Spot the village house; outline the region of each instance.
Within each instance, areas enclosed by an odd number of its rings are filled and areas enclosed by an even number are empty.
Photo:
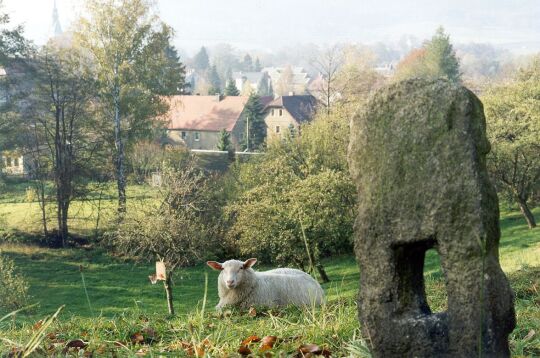
[[[184,145],[190,149],[216,150],[222,130],[227,131],[230,135],[231,142],[235,150],[239,150],[246,134],[245,119],[245,107],[249,97],[245,96],[225,96],[220,95],[208,96],[173,96],[168,98],[170,107],[163,119],[168,121],[168,144],[175,145]],[[271,101],[271,97],[262,97],[261,100],[264,106]]]
[[[255,93],[266,95],[270,94],[272,90],[272,82],[267,72],[233,72],[232,79],[234,82],[236,87],[242,95],[249,95],[250,92]]]
[[[271,80],[274,93],[278,95],[286,95],[290,92],[297,94],[305,94],[311,79],[310,75],[301,67],[287,66],[285,67],[271,67],[263,68],[262,72],[267,72]]]
[[[268,139],[275,137],[282,137],[285,132],[291,128],[298,129],[301,124],[312,120],[314,116],[317,102],[315,97],[311,95],[290,95],[288,96],[281,96],[269,103],[266,107],[265,121],[267,128],[267,135]]]

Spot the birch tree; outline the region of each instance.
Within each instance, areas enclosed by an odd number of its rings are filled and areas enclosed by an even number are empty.
[[[157,122],[152,119],[166,111],[167,107],[160,99],[163,95],[180,93],[184,79],[184,72],[171,64],[178,61],[177,57],[169,56],[171,47],[170,41],[173,35],[172,29],[161,21],[155,14],[151,0],[86,0],[86,9],[89,17],[80,19],[75,36],[83,48],[87,49],[94,59],[100,87],[100,99],[104,115],[109,118],[113,124],[112,136],[114,143],[114,160],[118,193],[118,212],[122,215],[126,210],[126,178],[125,157],[126,146],[135,139],[150,135]]]

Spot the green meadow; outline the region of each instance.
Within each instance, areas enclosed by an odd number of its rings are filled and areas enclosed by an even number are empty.
[[[353,256],[334,257],[323,262],[332,282],[323,285],[327,296],[327,303],[322,307],[302,310],[293,308],[278,310],[225,311],[220,313],[215,312],[214,307],[218,300],[217,287],[217,273],[203,265],[177,271],[174,280],[174,303],[178,314],[174,317],[168,317],[163,286],[159,283],[152,286],[148,278],[155,270],[151,263],[139,264],[113,256],[102,249],[90,245],[67,249],[50,249],[27,243],[23,239],[2,242],[0,250],[14,261],[29,283],[32,307],[6,318],[0,322],[0,352],[20,352],[34,338],[37,343],[36,355],[65,354],[75,356],[187,356],[237,356],[241,353],[264,354],[287,356],[298,354],[302,348],[324,353],[330,352],[334,356],[368,357],[369,342],[360,339],[355,298],[358,288],[359,272]],[[502,237],[500,248],[501,263],[516,294],[517,327],[511,335],[511,348],[514,356],[540,357],[540,231],[528,229],[520,213],[514,209],[503,207],[501,218]],[[444,310],[446,306],[446,293],[437,255],[429,251],[425,266],[426,291],[432,312]],[[27,207],[18,214],[19,206],[12,200],[0,203],[0,210],[14,217],[34,214]],[[270,349],[257,340],[265,337],[276,337]],[[46,321],[47,317],[54,313],[63,306],[55,320]],[[78,340],[83,340],[84,347],[68,347]],[[12,230],[12,223],[8,223],[5,232]],[[270,267],[255,267],[261,271]],[[247,343],[241,348],[242,341],[247,339]]]

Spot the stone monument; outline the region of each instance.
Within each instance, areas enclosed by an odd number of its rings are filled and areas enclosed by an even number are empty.
[[[359,315],[363,334],[376,357],[509,357],[508,336],[516,325],[512,291],[499,263],[498,252],[500,234],[498,200],[496,192],[488,177],[485,160],[491,146],[486,137],[486,127],[482,104],[476,96],[464,87],[442,80],[411,79],[379,90],[371,99],[364,110],[352,119],[349,151],[349,163],[352,176],[358,189],[358,213],[355,229],[355,250],[360,269]],[[448,310],[440,313],[432,313],[426,299],[423,275],[425,252],[433,248],[439,255],[448,295]]]

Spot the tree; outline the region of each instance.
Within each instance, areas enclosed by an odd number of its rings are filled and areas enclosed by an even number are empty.
[[[0,75],[0,148],[15,148],[18,137],[17,133],[19,130],[15,124],[19,122],[18,119],[20,111],[20,100],[24,100],[27,95],[24,86],[21,86],[21,82],[26,82],[25,74],[30,72],[25,59],[31,55],[33,51],[31,44],[24,38],[23,26],[11,26],[10,22],[10,18],[8,14],[3,13],[3,1],[0,0],[0,68],[2,72]]]
[[[236,86],[234,81],[231,79],[229,79],[228,83],[225,89],[225,95],[228,96],[239,96],[240,94],[240,93]]]
[[[256,72],[260,72],[262,69],[262,68],[259,58],[257,57],[255,61],[254,67],[254,71]]]
[[[370,93],[384,82],[384,78],[374,70],[376,56],[370,49],[363,47],[350,45],[343,49],[343,64],[337,75],[335,87],[338,89],[340,94],[338,102],[342,104],[352,104],[355,106],[360,106],[367,101]]]
[[[409,78],[418,77],[427,77],[427,71],[424,60],[425,58],[425,48],[418,48],[410,51],[396,66],[396,71],[394,75],[394,80],[404,80]]]
[[[205,47],[203,46],[193,59],[193,67],[198,71],[201,73],[205,73],[210,67],[209,58]]]
[[[277,82],[277,86],[276,90],[278,95],[283,96],[283,95],[287,95],[291,92],[294,92],[294,76],[292,68],[289,64],[288,66],[287,66],[283,69]]]
[[[123,214],[126,208],[125,146],[135,139],[151,135],[156,122],[152,119],[166,111],[166,104],[160,99],[163,95],[177,93],[180,82],[176,80],[170,80],[171,70],[164,70],[176,67],[170,64],[175,59],[166,53],[171,49],[170,41],[172,29],[160,21],[152,12],[151,0],[87,0],[86,5],[89,18],[81,18],[75,37],[92,56],[96,69],[101,90],[100,101],[104,116],[111,117],[113,124],[114,158],[118,192],[118,213]]]
[[[163,261],[166,267],[166,276],[164,282],[164,288],[166,292],[168,311],[171,315],[175,315],[172,286],[174,273],[180,268],[194,265],[214,255],[220,246],[219,224],[219,208],[221,204],[213,195],[219,191],[209,181],[196,166],[193,158],[189,158],[179,168],[175,169],[165,165],[161,171],[163,184],[157,197],[142,201],[139,208],[126,214],[124,220],[119,224],[114,237],[114,245],[119,252],[142,261],[154,260]]]
[[[256,161],[243,164],[239,167],[235,182],[238,186],[226,209],[232,221],[228,235],[228,239],[237,245],[242,255],[254,255],[264,261],[285,265],[293,265],[310,271],[316,268],[324,282],[326,275],[320,261],[322,257],[351,250],[351,236],[354,218],[355,190],[349,178],[346,160],[348,136],[348,122],[344,120],[340,111],[336,110],[332,117],[321,116],[311,123],[302,125],[302,136],[290,135],[279,141],[273,141],[268,144],[267,152]],[[247,244],[256,241],[257,245]]]
[[[52,176],[56,192],[56,213],[58,226],[58,240],[61,246],[65,245],[69,236],[68,221],[71,202],[81,189],[80,185],[75,184],[77,180],[84,176],[87,164],[91,162],[93,156],[102,145],[96,130],[99,126],[92,110],[92,102],[97,98],[97,89],[90,61],[79,49],[51,43],[44,47],[38,59],[35,80],[36,85],[31,98],[36,120],[30,127],[31,132],[39,132],[43,143],[48,149],[36,147],[36,151],[46,154],[34,159],[41,161],[45,159],[50,162]],[[40,166],[47,166],[45,162]]]
[[[313,61],[313,65],[320,75],[322,80],[318,90],[321,103],[326,109],[327,113],[330,113],[332,104],[337,100],[341,93],[340,89],[338,87],[338,75],[344,61],[342,49],[336,45],[325,50]]]
[[[413,77],[436,78],[445,78],[453,82],[461,83],[461,75],[459,67],[459,63],[449,37],[444,31],[444,27],[439,27],[433,37],[419,49],[412,50],[397,66],[395,79],[400,80]]]
[[[253,70],[253,62],[251,56],[248,54],[246,54],[241,65],[243,71],[250,72],[254,71]]]
[[[515,81],[490,88],[483,97],[487,122],[487,132],[491,145],[491,151],[487,158],[488,168],[498,187],[507,197],[517,202],[530,228],[536,227],[536,221],[530,207],[533,203],[534,197],[540,193],[540,99],[538,95],[540,91],[540,57],[536,57],[529,67],[519,72]]]
[[[228,132],[224,129],[220,130],[220,134],[217,145],[217,149],[221,151],[228,151],[231,147],[232,144],[230,138],[230,133]]]
[[[260,96],[273,96],[273,92],[271,80],[270,80],[269,76],[265,75],[261,78],[261,79],[258,86],[257,94]]]
[[[256,93],[252,93],[249,97],[244,110],[244,117],[246,128],[246,133],[245,145],[247,150],[253,150],[260,149],[263,147],[266,137],[266,125],[264,121],[264,107],[259,97]]]
[[[221,94],[221,80],[217,71],[216,65],[213,65],[210,69],[208,73],[208,80],[211,86],[208,92],[209,95]]]
[[[454,82],[461,82],[461,76],[459,63],[452,45],[450,41],[449,35],[444,32],[444,28],[442,26],[437,29],[435,34],[429,42],[425,46],[425,62],[429,76],[436,78],[437,77],[442,77]]]

